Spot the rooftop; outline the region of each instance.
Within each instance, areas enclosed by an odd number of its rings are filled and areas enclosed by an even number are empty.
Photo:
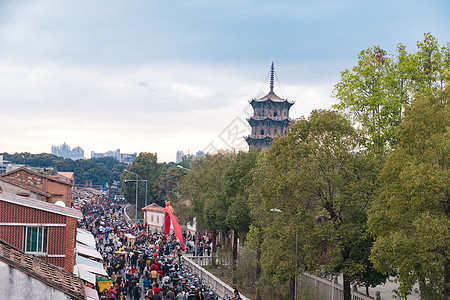
[[[27,198],[12,194],[4,192],[0,192],[0,201],[3,201],[20,205],[33,208],[66,216],[78,219],[82,219],[82,212],[74,208],[62,207],[55,204],[44,202],[44,201]]]
[[[143,210],[159,212],[164,212],[164,208],[160,206],[155,203],[153,203],[151,204],[146,206],[141,209]]]
[[[63,269],[54,265],[50,264],[31,255],[26,254],[22,251],[13,247],[0,239],[0,260],[14,268],[19,270],[40,281],[49,286],[61,291],[75,299],[86,299],[84,286],[81,279],[69,273]]]

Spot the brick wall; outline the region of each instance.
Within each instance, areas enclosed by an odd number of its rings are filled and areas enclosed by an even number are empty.
[[[0,201],[0,222],[5,223],[5,222],[24,223],[51,223],[62,224],[66,223],[65,216],[53,213],[40,210],[33,208],[2,201]]]
[[[75,263],[75,253],[74,255],[76,244],[76,219],[68,217],[66,217],[66,226],[65,231],[66,229],[65,240],[65,252],[66,258],[64,267],[69,273],[73,273],[73,267]]]
[[[74,255],[74,251],[76,243],[76,219],[69,217],[28,207],[2,201],[0,201],[0,223],[28,223],[61,224],[66,224],[66,227],[49,227],[48,236],[48,255],[65,255],[65,258],[56,257],[39,257],[40,259],[64,268],[68,272],[72,273],[75,259]],[[10,244],[19,249],[24,250],[23,242],[24,236],[24,226],[10,226],[0,225],[0,238]]]
[[[72,188],[70,185],[62,183],[55,181],[49,180],[48,183],[48,188],[47,192],[48,192],[53,195],[49,197],[49,202],[54,203],[59,200],[63,201],[66,205],[66,207],[71,207],[71,198]]]
[[[23,250],[23,241],[24,227],[22,226],[8,226],[0,225],[0,238],[13,246],[19,249]]]

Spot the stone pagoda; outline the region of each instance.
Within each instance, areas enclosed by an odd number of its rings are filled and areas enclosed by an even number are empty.
[[[290,122],[292,121],[289,117],[289,109],[294,103],[294,102],[283,99],[274,93],[274,74],[275,76],[273,61],[271,66],[270,87],[270,92],[264,97],[257,99],[253,99],[249,102],[253,108],[254,112],[252,117],[247,119],[252,129],[251,135],[245,137],[250,149],[255,148],[268,148],[274,137],[286,133]]]

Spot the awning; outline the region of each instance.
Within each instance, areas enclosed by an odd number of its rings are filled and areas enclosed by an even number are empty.
[[[85,270],[79,268],[78,273],[79,273],[79,277],[83,280],[88,282],[94,285],[95,287],[96,283],[96,276],[95,274]]]
[[[87,299],[90,300],[99,300],[98,294],[96,290],[93,289],[86,286],[85,285],[85,290]]]
[[[77,228],[77,233],[76,238],[77,242],[81,243],[88,246],[92,248],[95,248],[96,246],[95,238],[94,237],[90,232]]]
[[[79,255],[76,255],[76,262],[78,263],[87,265],[92,266],[98,268],[103,268],[103,264],[93,260],[83,257]]]
[[[93,248],[83,245],[77,242],[76,245],[76,249],[78,253],[79,254],[84,256],[91,257],[102,260],[103,259],[100,253]]]
[[[99,268],[92,266],[79,263],[77,263],[78,267],[79,267],[79,271],[83,270],[86,271],[99,275],[108,277],[108,275],[106,271],[102,268]]]

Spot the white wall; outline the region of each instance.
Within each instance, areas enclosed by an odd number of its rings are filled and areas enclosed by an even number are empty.
[[[1,293],[0,298],[2,299],[27,300],[31,299],[36,300],[46,300],[50,299],[55,300],[68,300],[71,298],[64,293],[47,285],[40,281],[0,261],[0,289]]]

